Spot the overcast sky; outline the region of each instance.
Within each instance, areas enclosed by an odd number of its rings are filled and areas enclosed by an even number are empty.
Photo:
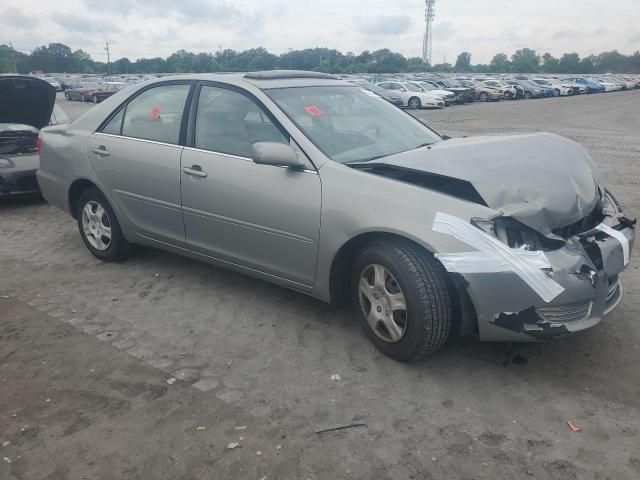
[[[356,53],[386,47],[409,56],[421,56],[424,25],[424,0],[83,0],[1,0],[0,5],[0,43],[13,42],[15,48],[26,51],[51,42],[63,42],[74,49],[83,48],[96,60],[105,60],[104,41],[111,42],[112,60],[124,56],[133,60],[138,57],[165,56],[180,48],[197,52],[231,48],[238,50],[262,46],[275,53],[310,47],[323,46]],[[581,56],[615,49],[627,54],[640,49],[640,0],[611,0],[607,2],[591,0],[437,0],[434,27],[433,64],[445,59],[451,63],[463,49],[472,53],[472,63],[486,63],[498,51],[510,54],[518,48],[527,47],[556,55],[576,50]]]

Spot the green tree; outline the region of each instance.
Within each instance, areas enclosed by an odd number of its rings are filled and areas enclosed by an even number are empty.
[[[16,66],[14,61],[15,57],[15,52],[10,46],[6,45],[0,45],[0,73],[16,73]]]
[[[559,70],[559,60],[551,55],[551,54],[547,52],[542,57],[542,64],[541,68],[543,72],[548,73],[557,73]]]
[[[499,53],[494,56],[489,65],[490,72],[501,73],[509,72],[511,68],[511,64],[508,59],[507,55],[503,53]]]
[[[511,58],[511,66],[513,71],[519,73],[535,73],[539,71],[540,65],[540,58],[536,52],[528,48],[524,48],[515,51]]]
[[[561,56],[559,63],[559,71],[565,73],[578,73],[580,66],[580,58],[578,54],[574,52],[572,53],[566,53]]]
[[[454,68],[455,72],[469,72],[473,71],[471,64],[471,53],[465,51],[459,54],[456,61]]]

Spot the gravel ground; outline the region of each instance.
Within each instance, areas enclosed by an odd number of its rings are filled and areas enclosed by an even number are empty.
[[[0,479],[441,479],[636,479],[640,477],[640,324],[640,273],[637,254],[623,277],[627,295],[620,306],[602,325],[578,335],[547,344],[520,345],[510,354],[506,344],[483,344],[472,338],[451,340],[434,359],[411,365],[399,364],[374,351],[350,313],[254,279],[145,247],[126,263],[104,265],[92,257],[83,245],[73,220],[39,200],[0,202]],[[559,133],[581,142],[591,151],[610,187],[632,217],[640,215],[640,91],[591,96],[473,105],[417,113],[439,131],[453,136],[539,130]],[[315,428],[356,421],[367,425],[318,435]],[[60,100],[72,119],[91,106]],[[580,427],[579,433],[569,430],[567,420]]]

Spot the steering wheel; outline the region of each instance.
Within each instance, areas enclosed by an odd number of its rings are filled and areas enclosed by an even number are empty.
[[[380,136],[380,127],[376,124],[371,123],[371,124],[366,125],[363,129],[360,130],[360,134],[366,135],[366,132],[372,131],[375,132],[375,136],[378,137]]]

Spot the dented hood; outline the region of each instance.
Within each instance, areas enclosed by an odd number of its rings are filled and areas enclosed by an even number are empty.
[[[498,210],[545,235],[550,235],[552,230],[572,224],[587,216],[599,201],[599,183],[594,162],[586,150],[577,143],[556,135],[545,133],[535,134],[475,137],[455,139],[439,142],[428,147],[401,153],[371,161],[367,165],[379,164],[420,172],[426,172],[467,181],[472,184],[489,208]]]

